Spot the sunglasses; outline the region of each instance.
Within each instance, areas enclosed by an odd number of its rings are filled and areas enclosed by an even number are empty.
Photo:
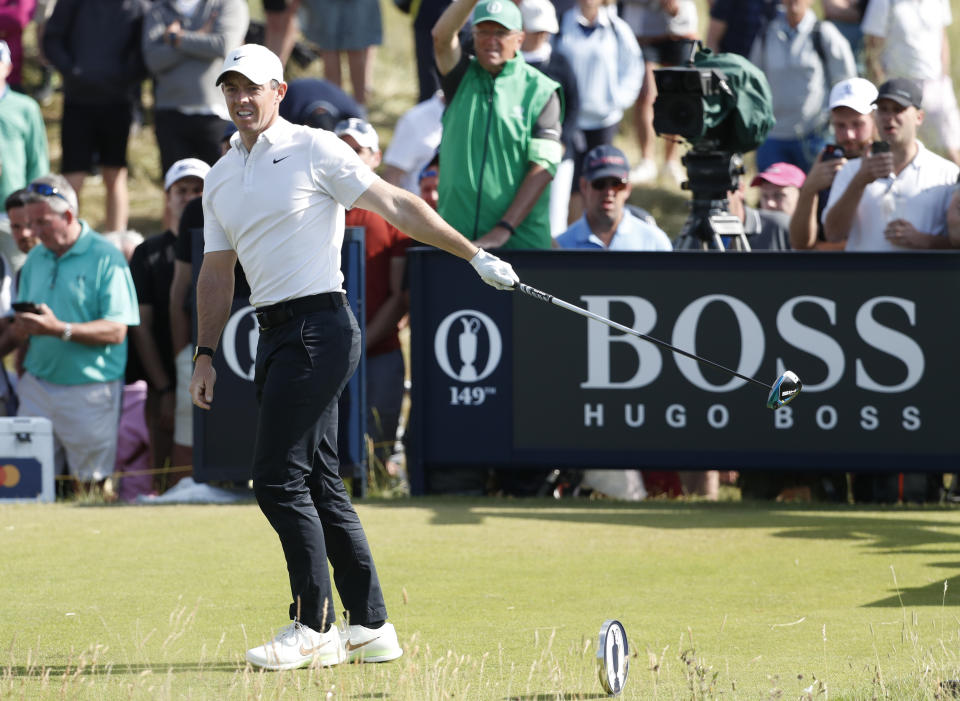
[[[28,191],[45,197],[58,197],[70,204],[70,200],[55,187],[46,183],[31,183],[27,188]]]
[[[608,189],[613,189],[618,192],[624,190],[628,184],[626,180],[612,177],[601,178],[591,181],[590,186],[597,191],[605,191]]]
[[[372,126],[367,122],[358,118],[353,117],[340,121],[334,126],[334,131],[338,136],[343,132],[350,130],[353,130],[363,134],[372,133],[374,130]]]
[[[495,38],[502,41],[517,33],[513,30],[503,29],[496,30],[480,29],[473,28],[472,31],[475,40],[486,40],[490,38]]]

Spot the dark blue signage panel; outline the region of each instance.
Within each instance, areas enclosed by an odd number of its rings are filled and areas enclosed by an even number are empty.
[[[411,252],[413,403],[411,464],[429,469],[458,465],[589,467],[712,468],[716,467],[933,470],[954,469],[960,456],[953,399],[960,387],[952,362],[960,337],[952,302],[960,293],[960,257],[951,253],[862,254],[842,253],[700,253],[514,252],[506,255],[524,282],[583,308],[768,383],[789,368],[803,379],[804,391],[793,403],[774,412],[766,408],[766,390],[567,311],[517,293],[500,293],[479,282],[459,260],[430,251]]]
[[[194,407],[194,475],[197,481],[249,481],[254,450],[258,408],[253,380],[259,331],[253,307],[246,298],[234,298],[229,319],[224,329],[213,363],[217,373],[214,404],[209,412]],[[342,403],[339,430],[341,440],[339,446],[341,474],[360,478],[355,494],[365,490],[366,466],[365,418],[366,414],[365,355],[361,355],[359,367],[343,393],[354,399]],[[364,293],[365,287],[364,241],[362,228],[348,227],[346,233],[342,253],[342,269],[345,278],[344,285],[348,299],[362,332],[365,327]],[[195,260],[202,258],[202,239],[199,254],[195,254]]]

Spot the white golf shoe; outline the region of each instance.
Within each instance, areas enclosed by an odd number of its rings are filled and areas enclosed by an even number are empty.
[[[251,649],[246,652],[246,658],[252,665],[271,670],[287,670],[308,666],[315,661],[322,666],[332,666],[345,661],[346,656],[339,629],[334,625],[325,633],[320,633],[295,621],[280,630],[274,638],[263,645]]]
[[[393,660],[402,656],[403,651],[399,645],[394,625],[388,622],[375,629],[367,628],[360,625],[350,625],[340,633],[348,662],[384,662]]]

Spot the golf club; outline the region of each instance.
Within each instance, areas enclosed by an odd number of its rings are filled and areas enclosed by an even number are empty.
[[[517,282],[515,288],[532,297],[597,321],[620,331],[637,337],[706,365],[716,368],[736,377],[763,387],[769,391],[767,407],[771,409],[777,409],[789,403],[798,395],[802,388],[802,382],[794,372],[788,370],[778,377],[774,383],[770,385],[751,377],[739,373],[715,362],[669,344],[560,299],[550,294],[537,289],[523,283]]]

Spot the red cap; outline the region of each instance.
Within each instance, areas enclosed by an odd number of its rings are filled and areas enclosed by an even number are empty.
[[[765,181],[778,186],[790,186],[801,187],[805,180],[805,173],[795,165],[783,162],[779,162],[771,165],[761,173],[757,174],[751,182],[751,187],[756,187]]]

